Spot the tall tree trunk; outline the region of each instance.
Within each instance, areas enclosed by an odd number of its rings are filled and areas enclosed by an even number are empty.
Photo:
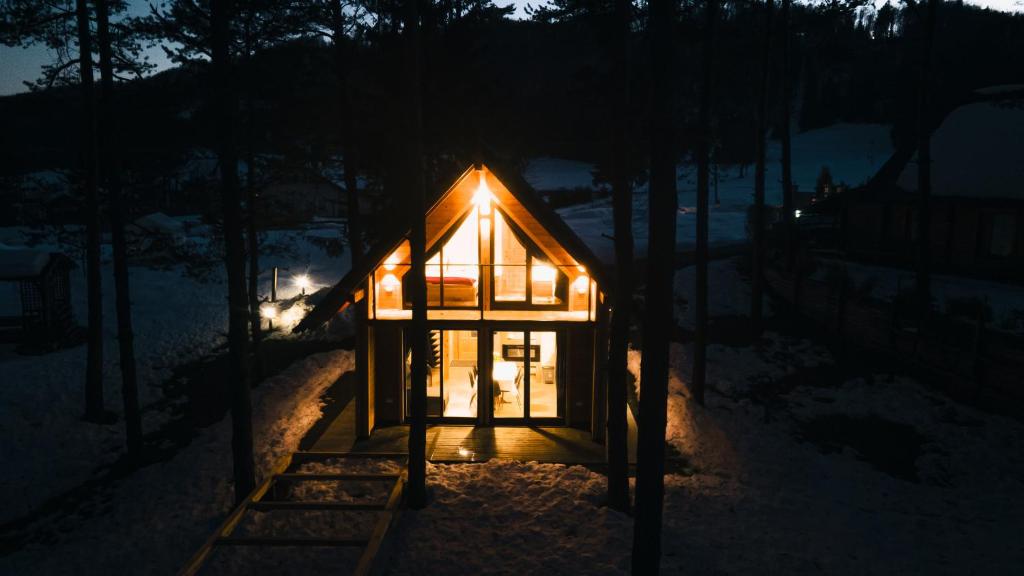
[[[110,33],[108,0],[95,0],[97,28],[97,38],[99,46],[101,83],[100,137],[101,161],[101,176],[108,195],[113,253],[117,320],[118,324],[119,358],[122,375],[122,396],[126,431],[127,451],[130,459],[137,462],[141,459],[143,444],[141,417],[138,396],[138,390],[131,308],[129,273],[127,261],[127,249],[124,227],[124,203],[119,160],[117,119],[115,114],[113,65],[112,60],[112,41]]]
[[[691,390],[694,399],[700,406],[704,404],[706,373],[706,356],[708,321],[708,258],[709,181],[710,161],[712,72],[714,49],[714,27],[717,9],[717,0],[707,0],[705,8],[706,19],[703,33],[702,80],[699,104],[697,202],[696,248],[695,252],[696,282],[696,319]]]
[[[646,308],[643,335],[643,357],[641,381],[634,535],[632,554],[632,574],[658,574],[660,565],[662,510],[664,491],[664,466],[669,344],[673,322],[672,288],[677,206],[672,104],[673,100],[673,24],[675,20],[673,3],[666,0],[650,0],[649,5],[649,25],[651,49],[651,150],[649,198],[649,238],[647,260]]]
[[[762,47],[762,67],[758,95],[755,149],[756,158],[752,242],[753,248],[751,282],[751,326],[753,338],[760,337],[763,331],[763,297],[764,275],[764,225],[766,149],[767,100],[771,62],[771,47],[773,0],[765,0],[764,36]]]
[[[411,374],[410,429],[408,445],[409,457],[409,506],[415,509],[426,505],[425,471],[426,453],[426,342],[427,338],[426,315],[425,254],[425,187],[422,156],[422,126],[418,0],[406,0],[405,25],[408,74],[408,111],[410,124],[408,138],[408,182],[411,194],[409,206],[411,265],[409,282],[413,311],[410,333],[411,345]]]
[[[245,236],[247,245],[248,265],[247,289],[249,329],[251,336],[255,378],[258,382],[263,376],[264,361],[260,349],[262,337],[259,297],[258,293],[259,263],[259,241],[257,225],[257,201],[255,159],[255,143],[254,82],[255,70],[249,69],[244,80],[246,116],[245,123],[246,157],[246,181],[245,185],[247,214],[246,222],[247,228]],[[252,56],[255,50],[251,23],[247,18],[245,28],[245,48],[250,67],[252,66]]]
[[[211,4],[211,58],[222,192],[223,230],[225,246],[225,262],[228,285],[229,329],[229,369],[228,378],[231,396],[233,463],[236,501],[240,502],[254,489],[255,483],[248,359],[248,305],[245,272],[245,254],[242,227],[241,205],[234,137],[234,118],[236,105],[230,58],[230,42],[231,0],[213,0]]]
[[[917,128],[918,144],[918,189],[919,199],[917,228],[918,234],[918,265],[916,273],[916,287],[920,318],[922,318],[929,305],[931,296],[930,285],[930,271],[931,249],[930,234],[931,156],[930,145],[931,137],[930,118],[931,60],[938,0],[928,0],[925,8],[922,45],[922,57],[918,94]]]
[[[783,226],[783,240],[785,251],[787,269],[792,270],[795,263],[794,220],[794,195],[792,177],[791,138],[791,109],[792,103],[790,69],[791,47],[790,30],[790,0],[782,0],[781,7],[782,64],[780,73],[782,90],[781,115],[781,155],[783,206],[782,222]]]
[[[86,403],[85,418],[96,423],[104,419],[102,310],[100,233],[100,220],[97,175],[98,171],[95,96],[92,57],[92,41],[90,25],[90,15],[87,0],[76,0],[76,16],[79,47],[80,85],[82,105],[82,130],[81,134],[83,183],[85,190],[86,252],[88,314],[86,383],[85,396]]]
[[[612,319],[608,356],[607,421],[608,471],[608,503],[611,508],[624,512],[629,512],[627,392],[627,354],[632,301],[634,244],[631,226],[632,216],[632,192],[628,172],[629,80],[628,57],[629,30],[632,10],[632,0],[616,0],[614,19],[613,78],[612,83],[614,127],[612,136],[613,172],[613,205],[616,260],[615,302]]]
[[[340,91],[339,98],[341,105],[341,118],[343,137],[343,151],[345,195],[347,218],[347,238],[351,252],[351,268],[355,269],[360,263],[363,255],[362,229],[359,211],[358,190],[358,163],[356,157],[355,123],[352,107],[351,70],[354,60],[353,56],[354,48],[347,48],[344,22],[343,1],[339,0],[334,6],[334,21],[333,32],[335,45],[336,73]]]

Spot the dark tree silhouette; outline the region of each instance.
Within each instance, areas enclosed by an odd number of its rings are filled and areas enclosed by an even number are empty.
[[[707,0],[705,8],[705,20],[702,45],[702,77],[699,104],[697,151],[698,170],[697,183],[697,215],[695,260],[696,272],[695,308],[696,322],[691,390],[694,399],[700,406],[704,404],[706,372],[706,355],[708,320],[708,250],[709,172],[711,160],[711,104],[714,51],[714,30],[717,8],[717,0]]]
[[[649,198],[649,236],[647,260],[646,311],[644,320],[637,467],[635,517],[632,556],[632,574],[657,574],[660,566],[662,511],[664,492],[664,466],[669,344],[673,320],[672,284],[677,204],[672,104],[673,100],[673,59],[672,24],[674,20],[674,5],[666,0],[650,0],[649,5],[649,29],[651,52],[651,115],[650,120],[651,150]]]
[[[760,337],[763,330],[763,300],[765,243],[764,236],[765,193],[767,104],[771,63],[771,47],[773,0],[764,0],[764,24],[762,46],[762,58],[758,91],[755,150],[755,188],[751,227],[752,235],[751,308],[751,330],[754,337]]]
[[[98,165],[94,77],[92,57],[92,37],[90,13],[87,0],[76,0],[76,18],[78,35],[80,84],[82,107],[82,167],[85,198],[87,293],[88,320],[85,419],[92,421],[101,421],[104,417],[102,312],[99,197],[98,192]]]
[[[917,235],[918,248],[916,278],[916,296],[921,316],[928,309],[931,298],[930,280],[931,248],[930,234],[931,214],[930,207],[931,185],[931,141],[930,94],[932,90],[931,81],[931,66],[935,29],[936,12],[938,8],[939,0],[923,0],[919,3],[908,0],[908,4],[919,12],[923,9],[924,14],[919,14],[923,20],[921,46],[921,58],[916,119],[918,147],[918,202]]]
[[[411,265],[409,282],[413,312],[409,336],[411,343],[411,392],[408,447],[409,455],[409,506],[415,509],[424,507],[426,503],[425,468],[426,456],[426,395],[427,391],[426,352],[427,331],[426,322],[425,243],[425,214],[426,210],[424,169],[422,157],[422,125],[419,29],[420,25],[417,0],[406,0],[405,13],[405,32],[407,76],[407,108],[409,131],[406,137],[408,149],[408,173],[407,180],[410,190],[409,214],[411,229],[410,237]]]
[[[781,0],[781,8],[780,12],[781,28],[780,32],[782,53],[780,74],[781,96],[780,108],[781,112],[780,125],[782,185],[783,204],[782,208],[783,240],[786,255],[787,269],[792,269],[795,263],[794,228],[794,195],[792,177],[791,138],[792,106],[790,62],[791,58],[790,0]]]
[[[116,111],[113,56],[114,44],[110,28],[110,3],[106,0],[94,0],[97,26],[97,38],[100,60],[101,91],[100,110],[100,134],[101,174],[103,185],[108,195],[115,283],[116,310],[118,327],[119,359],[122,376],[122,395],[126,432],[128,456],[137,463],[142,457],[143,442],[141,416],[139,404],[130,293],[130,285],[124,222],[125,211],[121,177],[119,132]]]
[[[255,480],[249,378],[248,305],[245,272],[245,254],[242,230],[241,200],[234,140],[236,104],[235,86],[231,61],[231,25],[232,13],[230,0],[212,0],[210,12],[210,48],[212,72],[212,97],[214,105],[220,170],[226,271],[228,284],[229,330],[229,385],[231,393],[232,444],[236,501],[240,502],[255,488]]]
[[[629,512],[627,395],[627,354],[632,303],[634,246],[632,230],[632,189],[628,170],[629,90],[628,45],[633,6],[631,0],[616,0],[614,4],[611,89],[613,109],[612,156],[612,184],[616,265],[615,298],[610,330],[607,403],[608,487],[608,503],[611,508],[624,512]]]

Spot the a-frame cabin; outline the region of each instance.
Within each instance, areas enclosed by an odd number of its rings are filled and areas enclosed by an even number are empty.
[[[607,346],[607,290],[601,264],[587,247],[518,174],[495,169],[493,164],[470,167],[434,202],[426,215],[426,271],[429,331],[427,421],[485,426],[568,426],[589,431],[596,442],[604,439],[604,357]],[[407,225],[370,250],[361,265],[338,282],[295,329],[302,330],[324,324],[351,303],[365,304],[366,322],[357,337],[357,434],[365,438],[377,428],[406,423],[410,396],[410,349],[405,336],[413,315],[405,286],[411,264]]]

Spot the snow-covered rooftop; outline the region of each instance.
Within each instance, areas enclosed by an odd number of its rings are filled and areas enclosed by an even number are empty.
[[[1024,122],[1024,99],[1018,98],[968,104],[955,109],[943,122],[932,136],[931,146],[932,162],[931,168],[932,194],[939,196],[954,196],[984,198],[1024,198]],[[917,167],[916,156],[904,168],[896,181],[902,189],[917,191]]]
[[[51,257],[50,253],[30,250],[10,250],[2,249],[0,253],[0,280],[12,280],[29,277],[38,276],[49,262]]]

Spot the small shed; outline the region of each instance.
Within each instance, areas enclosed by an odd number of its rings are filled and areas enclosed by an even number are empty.
[[[0,310],[0,340],[20,342],[24,346],[35,348],[56,348],[71,335],[74,325],[70,295],[70,277],[71,260],[62,254],[19,249],[15,250],[0,250],[0,283],[15,286],[15,290],[5,290],[3,306]]]

